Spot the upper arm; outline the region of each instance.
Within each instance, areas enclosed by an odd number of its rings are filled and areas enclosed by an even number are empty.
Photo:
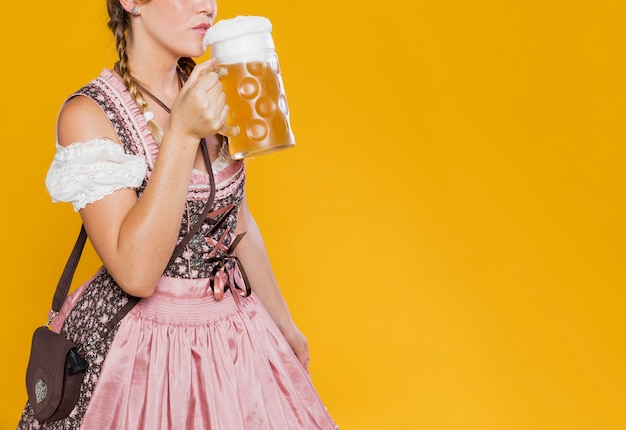
[[[110,261],[110,255],[114,254],[117,246],[120,229],[125,218],[137,201],[137,196],[135,190],[130,188],[122,188],[103,198],[87,205],[79,211],[91,242],[105,264]],[[119,144],[119,140],[113,126],[100,106],[88,97],[76,96],[65,103],[59,114],[57,128],[57,140],[59,145],[68,146],[74,143],[91,141],[95,139],[108,139]]]
[[[106,138],[119,143],[116,133],[111,123],[104,112],[94,101],[87,97],[83,96],[75,96],[66,102],[61,109],[58,119],[57,126],[57,140],[60,146],[67,146],[73,143],[80,142],[85,142],[99,138]]]

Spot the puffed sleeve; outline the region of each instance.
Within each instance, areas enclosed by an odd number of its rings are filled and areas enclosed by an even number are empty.
[[[54,202],[71,202],[76,212],[88,204],[97,201],[119,189],[126,188],[136,188],[142,184],[148,166],[140,156],[125,154],[121,145],[107,139],[97,139],[86,142],[78,142],[65,147],[56,144],[56,154],[47,174],[45,185]]]

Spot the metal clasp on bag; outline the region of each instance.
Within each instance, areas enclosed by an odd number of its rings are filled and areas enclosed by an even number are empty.
[[[50,328],[50,325],[52,321],[58,314],[59,313],[55,311],[51,311],[49,318],[45,325],[46,328]]]

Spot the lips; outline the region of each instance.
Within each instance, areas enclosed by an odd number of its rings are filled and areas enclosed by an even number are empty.
[[[211,25],[207,23],[202,23],[204,24],[200,24],[194,27],[193,30],[198,32],[202,34],[203,35],[206,33],[211,26]]]

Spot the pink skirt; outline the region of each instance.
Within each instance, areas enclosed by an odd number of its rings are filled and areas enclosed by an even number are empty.
[[[204,279],[193,280],[163,277],[151,297],[140,301],[121,323],[103,367],[80,428],[87,429],[221,429],[226,430],[249,429],[259,430],[332,429],[336,428],[314,388],[307,372],[302,366],[258,298],[254,294],[247,298],[235,297],[228,291],[220,302],[215,300]],[[82,291],[77,291],[66,305],[76,301]]]

